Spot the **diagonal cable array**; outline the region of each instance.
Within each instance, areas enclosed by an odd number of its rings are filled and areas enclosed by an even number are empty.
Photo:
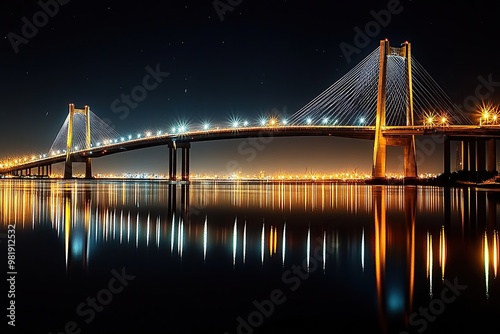
[[[357,122],[363,125],[375,124],[375,113],[371,112],[376,109],[379,66],[379,48],[377,48],[350,71],[318,96],[291,116],[288,122],[293,125],[317,124],[340,125],[353,125]]]
[[[436,117],[447,117],[447,123],[457,125],[472,125],[473,123],[471,119],[456,106],[445,92],[416,59],[412,56],[413,86],[413,100],[415,120],[415,125],[422,125],[426,115],[432,115]]]
[[[345,75],[314,99],[292,115],[289,120],[290,125],[331,125],[354,126],[374,126],[376,122],[379,74],[379,61],[380,48],[378,48],[369,55]],[[441,119],[446,120],[446,124],[465,125],[472,124],[471,120],[460,111],[437,83],[414,57],[412,57],[413,114],[414,125],[422,125],[424,120],[431,114],[435,120]],[[403,126],[411,124],[407,115],[409,92],[407,84],[407,59],[399,55],[396,49],[387,56],[386,83],[386,126]]]
[[[90,141],[91,147],[95,147],[116,142],[120,136],[114,129],[91,111],[89,109],[90,119]],[[75,113],[73,117],[73,133],[71,152],[87,148],[87,142],[86,119],[85,115],[80,113]],[[59,154],[66,151],[69,122],[70,115],[68,115],[57,135],[50,149],[50,154]]]

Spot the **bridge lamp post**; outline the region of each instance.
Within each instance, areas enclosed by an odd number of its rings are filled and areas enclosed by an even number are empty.
[[[283,119],[281,123],[283,125],[288,125],[288,120],[287,119]]]
[[[444,116],[442,117],[441,118],[441,125],[444,127],[447,123],[448,121],[446,117]]]
[[[432,116],[429,116],[427,119],[427,123],[429,126],[430,127],[433,125],[434,119]]]
[[[327,118],[323,118],[322,123],[322,124],[326,125],[328,122],[328,118],[326,117]]]
[[[363,117],[359,119],[359,122],[361,126],[364,125],[365,121],[365,117],[364,119]]]
[[[210,129],[210,124],[208,123],[204,123],[202,126],[205,131]]]
[[[312,121],[312,119],[311,118],[307,118],[306,120],[306,124],[309,125],[311,125]]]
[[[484,124],[488,124],[489,120],[489,110],[485,109],[483,109],[482,117],[484,117]],[[482,119],[481,117],[480,121],[480,125],[482,125],[481,123]]]

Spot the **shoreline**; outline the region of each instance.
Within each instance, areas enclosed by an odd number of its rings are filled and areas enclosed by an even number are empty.
[[[392,178],[380,180],[366,179],[310,179],[312,180],[290,179],[277,180],[269,179],[241,179],[237,180],[231,179],[193,179],[189,181],[171,181],[167,179],[159,178],[96,178],[88,179],[75,177],[70,179],[55,178],[21,177],[12,177],[8,178],[0,178],[0,180],[22,180],[45,181],[86,181],[90,182],[109,181],[117,181],[130,182],[145,181],[152,182],[150,181],[163,182],[173,184],[183,184],[206,183],[221,184],[225,183],[229,184],[234,183],[257,184],[262,183],[287,184],[347,184],[370,185],[403,186],[426,186],[443,187],[466,188],[471,187],[475,188],[494,189],[500,189],[500,181],[492,182],[493,181],[474,182],[469,180],[457,179],[447,179],[441,177],[426,179],[400,179]]]

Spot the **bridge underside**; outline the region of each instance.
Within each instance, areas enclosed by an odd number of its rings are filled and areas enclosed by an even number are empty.
[[[86,163],[86,177],[90,178],[92,174],[92,159],[119,153],[157,146],[167,146],[169,150],[169,178],[177,181],[177,156],[173,152],[179,152],[184,156],[180,156],[181,166],[181,180],[187,180],[189,176],[189,156],[191,143],[218,140],[275,137],[323,136],[371,140],[375,139],[375,127],[353,128],[343,128],[321,127],[313,130],[305,127],[298,129],[267,129],[259,128],[240,131],[227,131],[222,133],[210,132],[201,132],[183,136],[157,136],[145,139],[123,142],[71,154],[71,163]],[[382,131],[386,146],[399,146],[404,148],[404,175],[409,178],[416,177],[416,157],[411,153],[415,147],[415,139],[417,135],[421,137],[438,135],[451,141],[460,141],[462,146],[461,161],[461,170],[478,171],[483,169],[491,172],[496,170],[496,141],[500,136],[500,131],[491,128],[483,129],[475,127],[461,128],[463,127],[435,129],[424,129],[420,126],[404,129],[395,129],[387,128]],[[62,154],[35,161],[28,161],[24,164],[1,169],[0,174],[4,175],[25,176],[29,175],[34,176],[46,177],[52,174],[52,165],[66,162],[66,155]],[[447,160],[445,152],[444,172],[450,171],[449,154]],[[485,147],[488,159],[483,163],[483,147]],[[72,175],[72,164],[70,170],[66,176]]]

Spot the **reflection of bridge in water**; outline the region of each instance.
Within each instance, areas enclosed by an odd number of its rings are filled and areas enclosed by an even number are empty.
[[[39,182],[27,184],[19,181],[4,181],[0,194],[2,206],[1,220],[3,225],[16,222],[17,229],[30,230],[48,227],[56,233],[64,249],[65,264],[68,271],[92,266],[92,258],[121,244],[129,248],[155,250],[181,260],[186,265],[193,261],[224,263],[228,266],[279,265],[286,267],[303,260],[304,270],[321,271],[326,274],[340,273],[351,267],[358,267],[357,272],[374,276],[381,319],[403,311],[407,320],[412,308],[416,277],[425,269],[430,296],[437,290],[445,278],[453,279],[449,271],[460,253],[464,238],[479,240],[475,258],[483,258],[486,297],[493,279],[497,277],[499,260],[498,217],[498,193],[471,189],[448,189],[413,187],[389,187],[358,185],[265,183],[253,184],[203,184],[179,185],[151,182],[137,183],[121,182],[95,183],[67,182]],[[470,263],[472,269],[478,267],[476,263]]]

